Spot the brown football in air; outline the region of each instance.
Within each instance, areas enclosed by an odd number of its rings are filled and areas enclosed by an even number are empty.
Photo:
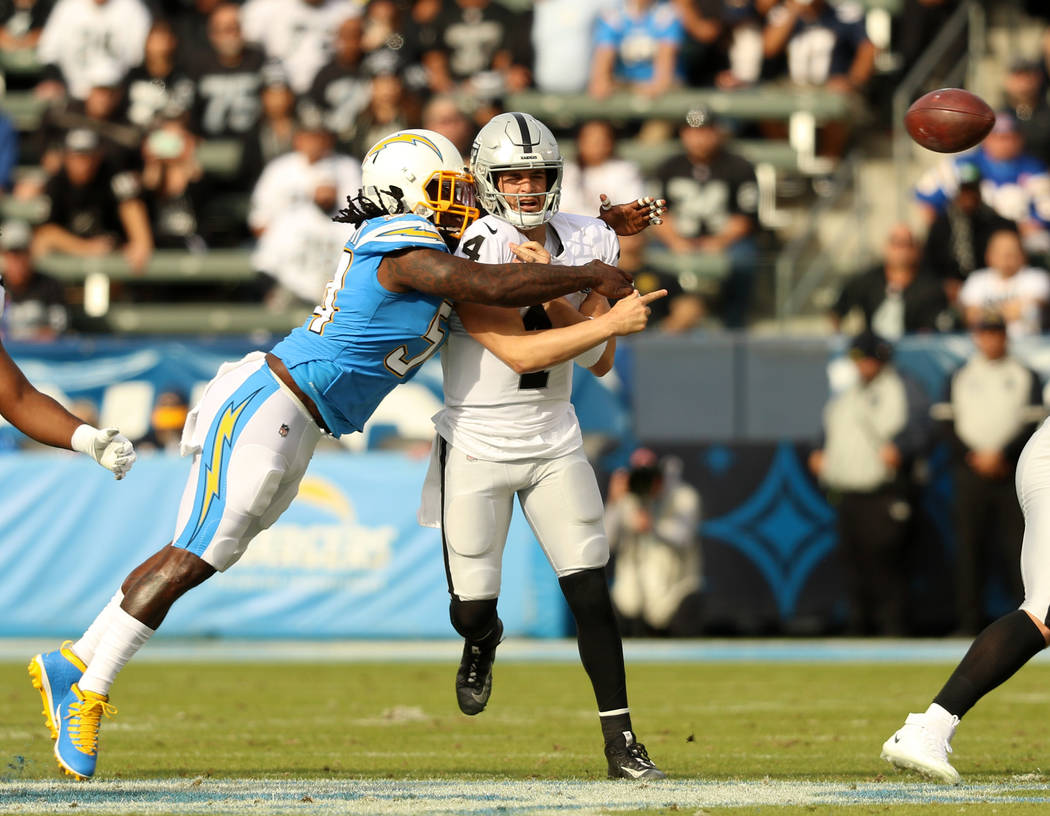
[[[995,120],[995,114],[989,105],[978,96],[965,90],[956,88],[946,88],[927,93],[915,101],[908,109],[904,118],[905,127],[914,141],[932,151],[943,153],[959,152],[975,146],[990,132]]]

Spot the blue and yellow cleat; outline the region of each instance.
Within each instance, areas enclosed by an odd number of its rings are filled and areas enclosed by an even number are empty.
[[[52,740],[57,739],[58,731],[54,715],[55,708],[66,695],[72,686],[79,681],[86,667],[72,650],[72,641],[65,641],[58,650],[36,655],[29,663],[28,670],[33,687],[40,692],[43,703],[43,712]]]
[[[108,696],[89,691],[82,692],[77,684],[73,684],[66,696],[61,700],[56,709],[55,717],[59,732],[54,749],[56,758],[63,771],[79,780],[86,780],[93,776],[97,762],[99,725],[102,715],[110,717],[117,713],[117,709],[108,702]]]

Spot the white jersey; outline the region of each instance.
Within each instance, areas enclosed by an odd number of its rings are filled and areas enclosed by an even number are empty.
[[[465,331],[457,315],[453,312],[448,340],[441,354],[446,407],[434,417],[437,432],[455,448],[472,457],[492,461],[512,461],[556,458],[570,453],[582,444],[580,428],[570,401],[573,369],[571,361],[542,372],[519,375]],[[580,265],[595,259],[616,265],[620,250],[615,233],[603,222],[593,217],[556,213],[547,224],[546,247],[551,255],[551,264]],[[510,263],[516,259],[507,244],[524,242],[528,239],[513,226],[489,214],[472,225],[463,235],[456,255],[484,263]],[[577,308],[586,295],[577,292],[567,298]]]
[[[310,3],[303,0],[251,0],[243,6],[241,15],[245,39],[260,44],[268,57],[280,60],[288,74],[290,87],[298,95],[308,91],[316,74],[330,59],[336,30],[345,19],[359,16],[361,11],[358,5],[348,0],[322,0],[316,3]]]
[[[275,218],[284,211],[298,204],[312,202],[316,187],[324,181],[335,181],[337,190],[337,201],[345,201],[345,197],[356,193],[361,183],[360,162],[348,156],[337,154],[330,155],[311,165],[302,154],[294,151],[274,157],[263,169],[251,195],[248,222],[253,229],[265,230]]]
[[[333,221],[330,215],[310,201],[298,203],[278,213],[261,237],[251,257],[254,268],[277,280],[281,286],[303,300],[313,304],[323,300],[326,285],[332,278],[332,259],[340,257],[345,243],[354,228],[350,225]]]
[[[98,70],[125,72],[142,61],[144,45],[151,23],[151,14],[141,0],[107,0],[101,4],[94,0],[59,0],[48,17],[37,47],[37,56],[41,63],[58,65],[71,97],[82,100],[87,96]]]

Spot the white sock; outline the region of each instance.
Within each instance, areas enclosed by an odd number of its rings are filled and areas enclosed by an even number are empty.
[[[155,632],[118,607],[113,612],[109,623],[96,648],[95,653],[79,683],[81,690],[107,695],[118,673]]]
[[[937,703],[932,703],[925,713],[928,718],[931,725],[942,733],[945,739],[950,741],[959,722],[958,718],[953,715]]]
[[[108,625],[112,611],[119,608],[124,593],[119,588],[107,604],[80,638],[72,645],[72,651],[86,664],[90,663],[93,658],[99,643]]]

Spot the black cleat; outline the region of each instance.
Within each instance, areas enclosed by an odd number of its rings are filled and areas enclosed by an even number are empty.
[[[606,745],[605,752],[608,762],[608,779],[654,780],[666,778],[666,774],[656,767],[649,757],[644,746],[636,741],[635,735],[630,731],[625,731],[622,735]]]
[[[466,715],[476,715],[484,710],[490,697],[492,686],[492,666],[495,658],[496,646],[502,640],[503,624],[497,618],[496,644],[489,648],[483,648],[472,644],[468,639],[465,643],[456,679],[456,691],[459,708]]]

